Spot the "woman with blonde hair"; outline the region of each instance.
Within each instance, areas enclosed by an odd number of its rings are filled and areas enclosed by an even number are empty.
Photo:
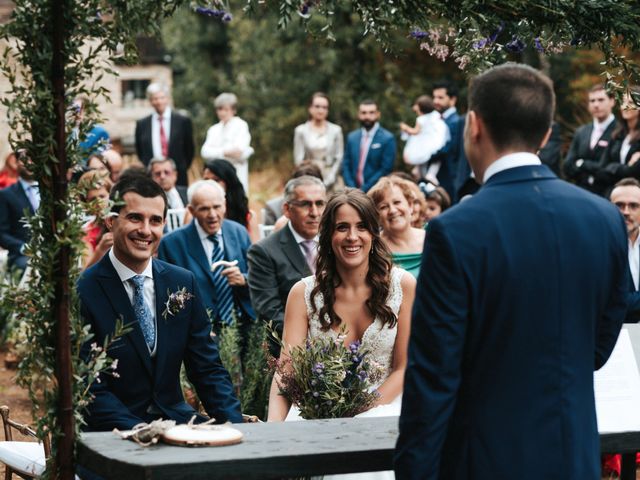
[[[414,196],[408,181],[392,176],[390,177],[383,177],[371,188],[367,194],[373,201],[376,207],[382,228],[381,237],[391,252],[393,262],[417,278],[420,268],[425,234],[424,228],[417,228],[412,225],[413,206],[409,203]]]

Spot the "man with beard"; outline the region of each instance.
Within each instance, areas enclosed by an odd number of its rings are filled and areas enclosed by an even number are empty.
[[[379,123],[380,114],[376,102],[372,100],[365,100],[360,103],[358,111],[358,117],[362,128],[349,133],[344,154],[342,170],[345,186],[359,188],[366,192],[383,176],[388,175],[393,169],[396,153],[396,144],[394,136],[387,130],[381,127]]]
[[[24,254],[25,245],[30,239],[30,231],[24,221],[25,211],[32,215],[37,211],[40,203],[40,196],[38,183],[25,165],[26,159],[24,154],[19,154],[18,167],[19,181],[0,191],[0,246],[8,251],[8,267],[24,271],[27,265],[27,258]]]
[[[634,178],[625,178],[616,183],[610,195],[611,202],[615,204],[623,215],[627,229],[628,239],[630,276],[631,278],[630,287],[629,304],[626,317],[625,322],[630,323],[637,323],[640,319],[640,230],[640,182]]]

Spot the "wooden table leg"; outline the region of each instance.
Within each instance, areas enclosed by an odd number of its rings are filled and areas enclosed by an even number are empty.
[[[636,480],[636,453],[628,453],[626,454],[622,454],[621,471],[620,480]]]

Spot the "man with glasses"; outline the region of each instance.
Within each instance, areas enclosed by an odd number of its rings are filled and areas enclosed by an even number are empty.
[[[627,323],[637,323],[640,319],[640,216],[640,182],[634,178],[625,178],[616,183],[610,195],[611,202],[615,204],[623,215],[627,229],[628,239],[628,254],[631,277],[630,288],[629,303],[626,320]]]
[[[285,187],[283,210],[285,217],[289,220],[288,225],[252,246],[248,252],[249,275],[248,279],[251,301],[258,317],[265,321],[273,321],[276,329],[281,333],[283,324],[284,310],[289,292],[293,285],[302,278],[315,273],[315,261],[317,254],[317,239],[320,222],[326,203],[326,192],[324,184],[320,179],[309,176],[302,176],[289,181]]]
[[[155,158],[149,163],[148,170],[149,174],[152,180],[162,187],[167,197],[168,205],[168,209],[177,209],[184,208],[188,205],[187,190],[186,186],[176,185],[177,179],[177,168],[175,162],[171,159]]]

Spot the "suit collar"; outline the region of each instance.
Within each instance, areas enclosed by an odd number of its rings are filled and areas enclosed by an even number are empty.
[[[490,178],[492,176],[504,170],[517,167],[531,165],[540,165],[541,163],[540,159],[534,154],[527,152],[518,152],[505,155],[493,162],[486,170],[484,174],[484,179],[483,183],[486,183]]]
[[[292,265],[301,275],[306,276],[310,275],[311,272],[301,251],[299,246],[290,229],[288,227],[281,230],[279,239],[282,246],[282,251],[287,253],[287,257],[290,261]]]
[[[490,186],[513,182],[537,180],[550,179],[554,179],[558,177],[550,170],[548,166],[543,164],[544,165],[533,165],[516,167],[501,171],[492,176],[484,185],[482,188]]]

